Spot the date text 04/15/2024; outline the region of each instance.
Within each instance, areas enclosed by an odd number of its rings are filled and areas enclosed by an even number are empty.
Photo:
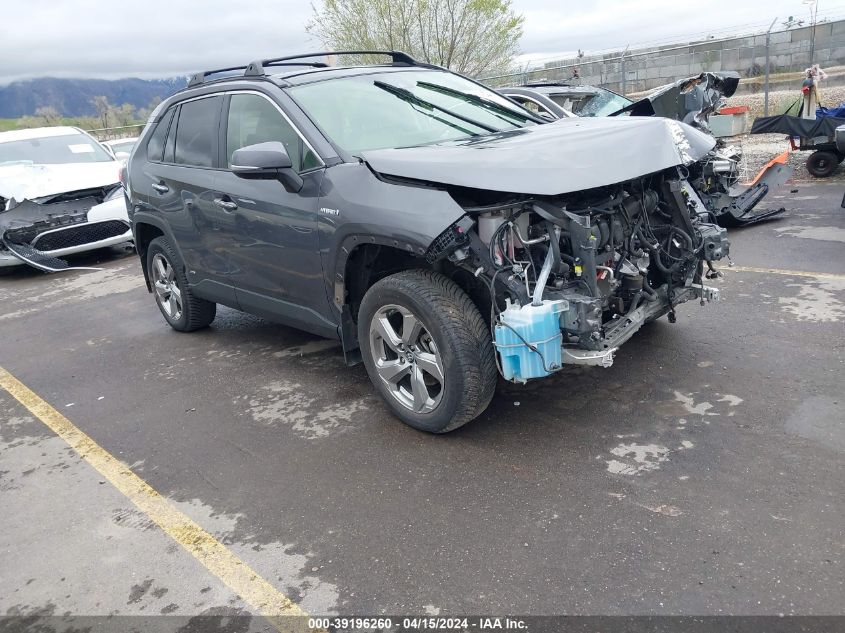
[[[332,629],[342,631],[369,630],[392,631],[464,631],[477,630],[481,631],[494,630],[527,630],[528,626],[524,620],[507,617],[479,617],[475,618],[457,617],[420,616],[418,617],[403,617],[400,621],[396,621],[392,618],[380,617],[374,618],[350,617],[309,618],[308,625],[310,630],[322,629]]]

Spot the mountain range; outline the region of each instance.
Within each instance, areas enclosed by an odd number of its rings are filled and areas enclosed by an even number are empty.
[[[163,98],[184,87],[187,81],[185,77],[147,80],[135,78],[113,80],[93,79],[67,79],[50,77],[16,81],[0,87],[0,118],[16,118],[21,116],[34,114],[37,108],[48,106],[55,108],[61,115],[69,117],[86,116],[95,114],[91,99],[96,96],[105,96],[111,104],[118,105],[128,103],[140,108],[146,107],[156,98]]]

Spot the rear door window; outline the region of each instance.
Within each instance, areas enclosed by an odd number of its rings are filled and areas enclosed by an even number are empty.
[[[222,96],[215,96],[186,102],[181,105],[176,130],[174,154],[174,162],[178,164],[200,167],[213,167],[217,153],[217,144],[220,112],[222,101]]]

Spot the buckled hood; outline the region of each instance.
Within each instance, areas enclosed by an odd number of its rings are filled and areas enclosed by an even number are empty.
[[[719,73],[706,72],[695,76],[679,80],[658,88],[646,97],[610,115],[615,116],[628,112],[633,116],[655,116],[672,118],[695,126],[705,131],[709,131],[709,117],[721,107],[725,99],[733,95],[737,89],[740,79],[739,74],[731,70]]]
[[[715,146],[715,139],[683,123],[661,118],[568,118],[545,124],[464,140],[417,147],[363,151],[360,156],[377,172],[386,175],[486,190],[552,196],[619,183],[679,165],[688,165],[702,158]]]

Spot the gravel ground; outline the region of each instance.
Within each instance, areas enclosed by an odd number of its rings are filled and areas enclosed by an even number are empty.
[[[743,159],[741,167],[743,181],[751,181],[761,168],[773,158],[789,148],[789,142],[783,134],[773,134],[751,135],[745,134],[740,136],[725,139],[726,143],[741,146],[743,150]],[[790,182],[820,182],[820,179],[813,178],[806,170],[805,163],[811,152],[807,151],[796,151],[789,154],[788,164],[793,170],[793,176]],[[832,176],[822,180],[826,182],[845,182],[845,163],[842,163]]]

